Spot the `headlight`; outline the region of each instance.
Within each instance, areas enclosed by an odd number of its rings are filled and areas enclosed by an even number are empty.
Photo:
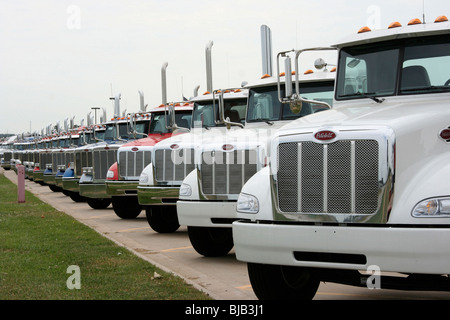
[[[182,183],[180,187],[179,195],[182,196],[191,196],[192,194],[192,190],[191,186],[185,183]]]
[[[107,178],[112,179],[110,178],[114,178],[114,171],[108,170],[106,177]]]
[[[237,210],[238,212],[247,213],[258,213],[259,209],[259,202],[257,198],[253,196],[248,194],[240,193],[237,203]]]
[[[139,184],[147,184],[148,182],[148,178],[149,180],[148,174],[142,172],[139,179]]]
[[[450,198],[430,198],[432,199],[427,199],[420,202],[415,206],[412,212],[412,217],[450,217]]]

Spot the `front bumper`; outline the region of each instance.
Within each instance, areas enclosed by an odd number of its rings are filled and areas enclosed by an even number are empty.
[[[79,194],[84,197],[100,199],[111,198],[111,194],[110,196],[106,191],[106,185],[104,181],[102,182],[97,182],[95,181],[91,183],[79,183]]]
[[[50,185],[56,185],[55,176],[54,174],[48,175],[50,174],[43,174],[43,180],[45,184]]]
[[[43,179],[44,171],[42,170],[37,170],[33,171],[33,180],[37,182],[44,181]]]
[[[180,225],[208,227],[227,227],[231,228],[233,220],[236,220],[236,202],[227,202],[205,201],[180,201],[177,202],[177,214]]]
[[[257,263],[295,266],[359,270],[364,270],[373,265],[378,266],[382,272],[420,273],[427,274],[450,274],[450,228],[391,227],[327,226],[299,225],[288,224],[256,223],[245,221],[237,221],[232,224],[236,256],[238,260]],[[345,262],[349,257],[353,258]],[[354,257],[358,258],[356,263]]]
[[[8,163],[4,162],[6,163],[1,163],[1,168],[2,166],[5,170],[9,170],[11,169],[11,165],[8,161]]]
[[[176,201],[178,200],[179,196],[179,187],[162,187],[154,186],[150,187],[144,186],[137,186],[139,204],[144,205],[176,205]]]
[[[71,177],[63,177],[62,180],[62,187],[63,189],[68,191],[79,192],[79,178]]]
[[[126,181],[128,180],[112,181],[106,180],[106,192],[111,196],[117,196],[136,195],[137,191],[138,181]]]

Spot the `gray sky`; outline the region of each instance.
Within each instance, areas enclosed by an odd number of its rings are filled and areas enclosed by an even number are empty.
[[[274,73],[276,69],[276,56],[278,52],[291,49],[331,45],[365,25],[377,28],[385,28],[394,20],[406,25],[413,17],[422,19],[423,7],[426,22],[432,22],[439,15],[450,16],[450,0],[384,0],[380,1],[312,0],[188,0],[0,0],[0,133],[18,133],[41,130],[51,123],[74,117],[77,125],[94,106],[106,108],[108,117],[114,115],[110,96],[122,93],[121,110],[139,111],[139,90],[143,91],[148,109],[158,106],[162,102],[161,83],[161,66],[167,61],[167,101],[180,101],[183,95],[188,98],[192,96],[195,86],[200,85],[199,93],[206,91],[205,47],[209,41],[213,41],[212,54],[213,85],[215,89],[240,86],[241,82],[259,79],[262,73],[260,27],[264,24],[271,28],[272,34]],[[315,55],[301,60],[305,68],[311,68]]]

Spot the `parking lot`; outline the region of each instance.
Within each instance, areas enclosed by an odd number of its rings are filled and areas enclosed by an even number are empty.
[[[169,234],[162,234],[154,232],[148,225],[144,210],[136,219],[126,220],[118,218],[111,207],[101,210],[93,210],[85,203],[77,203],[61,193],[51,191],[48,187],[26,180],[25,186],[27,190],[31,192],[45,202],[73,217],[120,245],[126,247],[140,257],[164,270],[178,275],[197,288],[205,292],[215,299],[220,300],[252,300],[257,299],[253,292],[248,278],[246,264],[236,260],[235,256],[233,251],[225,257],[207,258],[199,255],[191,246],[186,229],[183,225],[177,232]],[[383,290],[360,288],[335,284],[326,284],[322,283],[314,299],[321,300],[374,300],[381,299],[385,300],[396,299],[450,299],[450,293],[442,292],[414,292],[390,290]],[[17,184],[17,177],[14,171],[5,171],[1,170],[10,180]]]

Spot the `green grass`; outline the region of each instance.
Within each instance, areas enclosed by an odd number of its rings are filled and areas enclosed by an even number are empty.
[[[17,203],[17,187],[0,173],[0,300],[66,300],[70,299],[97,300],[185,300],[210,299],[206,295],[172,274],[166,273],[102,236],[93,230],[65,214],[44,203],[26,190],[26,203]],[[74,274],[66,272],[71,264],[80,267],[81,289],[68,289],[67,280]],[[154,278],[155,272],[162,276]]]

